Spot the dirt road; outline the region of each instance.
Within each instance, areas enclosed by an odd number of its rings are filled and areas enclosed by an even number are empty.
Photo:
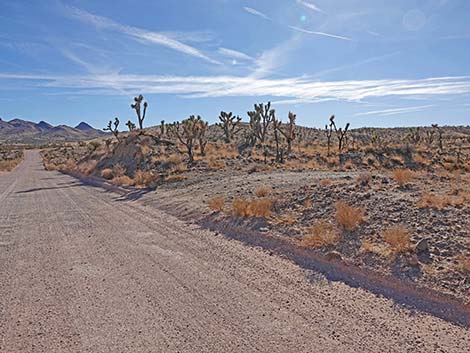
[[[309,281],[305,273],[289,262],[188,224],[141,203],[120,200],[118,196],[80,183],[71,177],[55,172],[44,172],[37,152],[27,152],[24,163],[12,172],[0,175],[0,352],[299,352],[468,352],[470,345],[469,330],[427,315],[398,307],[388,300],[338,282],[329,283],[318,276],[316,282]]]

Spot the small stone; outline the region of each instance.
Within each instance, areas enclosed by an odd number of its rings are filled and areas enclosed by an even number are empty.
[[[408,264],[413,267],[415,267],[419,266],[419,262],[418,258],[416,254],[413,254],[408,260]]]
[[[424,238],[420,240],[419,240],[415,247],[416,252],[418,253],[429,252],[429,244],[428,239]]]

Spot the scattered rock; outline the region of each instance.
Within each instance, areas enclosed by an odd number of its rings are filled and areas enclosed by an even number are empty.
[[[429,244],[428,239],[424,238],[420,240],[419,240],[415,247],[415,251],[418,253],[430,252],[429,251]]]

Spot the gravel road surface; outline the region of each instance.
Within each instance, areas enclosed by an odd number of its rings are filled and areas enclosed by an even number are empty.
[[[288,261],[186,223],[139,202],[122,200],[118,195],[85,185],[70,176],[44,171],[38,151],[28,151],[23,163],[12,172],[0,174],[0,352],[94,352],[330,352],[470,352],[470,331],[426,314],[411,311],[359,288],[352,288],[340,282],[329,283],[321,277],[306,273]]]

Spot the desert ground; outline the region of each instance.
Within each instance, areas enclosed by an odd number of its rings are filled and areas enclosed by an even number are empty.
[[[177,218],[152,206],[148,200],[150,193],[133,197],[86,184],[61,172],[44,170],[38,151],[27,151],[23,163],[11,172],[0,174],[0,217],[1,221],[0,284],[1,319],[0,324],[0,352],[178,352],[253,351],[272,352],[352,352],[415,351],[465,352],[470,344],[468,326],[396,304],[393,300],[347,285],[340,281],[329,281],[321,273],[304,270],[287,259],[225,237],[218,233]],[[170,206],[168,196],[164,202]]]

